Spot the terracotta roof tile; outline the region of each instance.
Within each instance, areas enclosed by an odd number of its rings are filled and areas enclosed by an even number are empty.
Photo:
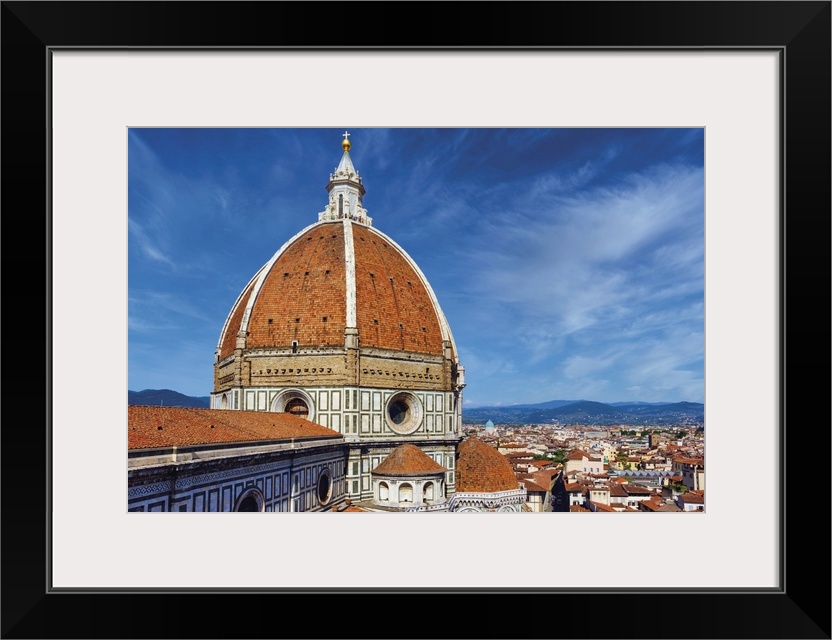
[[[288,247],[271,268],[252,308],[248,327],[247,348],[262,347],[288,347],[294,339],[301,346],[343,346],[346,321],[346,301],[345,254],[343,223],[324,223],[310,230]]]
[[[443,351],[443,341],[439,322],[429,293],[420,277],[409,262],[387,237],[377,230],[359,225],[353,225],[353,241],[355,253],[355,272],[357,315],[357,322],[362,345],[388,349],[441,355]]]
[[[542,486],[550,487],[554,478],[559,472],[557,468],[547,468],[536,471],[530,474],[536,483]]]
[[[339,433],[288,413],[259,412],[128,405],[128,450],[214,444],[218,444],[324,438],[338,439],[342,437]]]
[[[585,451],[578,449],[574,449],[567,455],[566,460],[581,460],[584,458],[589,458],[589,455]]]
[[[347,275],[344,222],[320,222],[289,244],[270,267],[252,305],[245,348],[289,347],[295,339],[301,347],[343,346],[347,315]],[[443,340],[440,322],[429,291],[422,278],[405,253],[380,231],[354,223],[352,229],[355,264],[356,320],[362,346],[439,355],[443,354]],[[220,359],[233,354],[246,306],[254,293],[253,280],[247,286],[233,308],[221,339]]]
[[[461,442],[459,446],[459,457],[457,461],[456,490],[462,492],[495,492],[512,490],[519,488],[519,482],[507,459],[493,447],[475,437],[469,437]]]
[[[523,479],[522,481],[527,491],[543,492],[547,492],[548,488],[540,485],[530,479]]]
[[[626,497],[629,495],[626,491],[622,485],[616,482],[610,483],[610,493],[611,497]]]
[[[655,495],[655,492],[651,489],[642,485],[635,484],[629,483],[631,484],[621,485],[624,488],[628,495],[638,496],[651,495]]]

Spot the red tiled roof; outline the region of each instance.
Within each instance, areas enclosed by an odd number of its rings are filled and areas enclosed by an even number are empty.
[[[629,495],[626,491],[622,485],[616,482],[610,483],[610,493],[611,497],[626,497]]]
[[[259,441],[297,440],[315,438],[342,438],[339,433],[288,413],[241,411],[128,405],[128,449],[164,448],[175,446],[179,447],[208,444],[241,443]]]
[[[700,465],[704,464],[704,458],[695,458],[683,456],[673,456],[673,462],[683,464]]]
[[[456,478],[456,490],[460,492],[495,492],[512,490],[519,488],[519,482],[507,459],[494,448],[475,437],[470,437],[459,443]]]
[[[294,339],[302,347],[340,346],[344,344],[347,307],[347,275],[344,221],[318,223],[288,245],[270,267],[258,292],[249,284],[232,309],[220,343],[220,360],[233,353],[246,306],[252,302],[246,337],[246,349],[269,347],[289,347]],[[427,287],[408,257],[382,232],[354,223],[352,229],[355,271],[356,321],[362,346],[439,355],[443,354],[443,340],[439,319]]]
[[[382,475],[404,475],[409,476],[442,473],[447,469],[439,464],[415,445],[407,443],[396,447],[372,472]]]
[[[297,340],[300,346],[343,346],[346,320],[345,250],[343,223],[326,223],[312,229],[288,246],[270,268],[251,308],[246,347],[289,347],[292,340]],[[231,355],[243,315],[239,308],[245,308],[251,295],[243,295],[230,314],[232,319],[223,337],[220,358]]]
[[[530,475],[536,483],[542,486],[550,487],[553,479],[559,472],[557,468],[545,468],[531,473]]]
[[[629,483],[625,485],[621,485],[627,493],[629,495],[637,496],[650,495],[655,495],[655,492],[649,488],[638,484]]]
[[[649,499],[645,500],[640,503],[645,509],[652,511],[656,511],[665,504],[663,500],[660,500],[657,496]]]
[[[527,491],[538,492],[547,492],[548,488],[540,485],[536,483],[530,479],[523,479],[522,481]]]
[[[443,354],[443,341],[438,319],[428,292],[419,276],[409,262],[387,237],[375,229],[353,224],[356,288],[357,320],[362,347],[374,347],[423,353]]]
[[[588,454],[582,450],[578,449],[573,449],[575,450],[570,451],[566,457],[566,460],[582,460],[584,457],[589,458]]]

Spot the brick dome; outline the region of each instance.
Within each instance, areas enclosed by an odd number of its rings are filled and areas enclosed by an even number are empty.
[[[472,436],[461,442],[458,451],[456,486],[456,490],[462,492],[474,492],[487,493],[514,490],[518,488],[519,483],[508,460],[496,449],[488,444]]]
[[[218,359],[222,360],[234,354],[235,349],[306,348],[344,348],[346,337],[357,330],[358,347],[418,354],[443,355],[446,345],[453,347],[449,329],[427,280],[407,253],[385,234],[371,227],[345,219],[314,223],[286,243],[246,286],[229,313],[218,344]]]

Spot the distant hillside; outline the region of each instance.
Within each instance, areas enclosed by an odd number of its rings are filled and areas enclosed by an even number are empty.
[[[596,425],[600,426],[617,424],[628,425],[685,425],[700,426],[704,424],[704,404],[687,402],[673,403],[653,403],[637,402],[608,404],[582,400],[584,401],[552,401],[536,405],[521,405],[490,407],[482,407],[463,409],[463,421],[468,424],[481,424],[490,419],[496,424],[542,424],[547,423]]]
[[[626,425],[685,425],[700,426],[704,424],[704,404],[687,402],[673,403],[620,402],[608,404],[590,401],[555,400],[537,404],[468,408],[463,410],[463,422],[467,424],[483,424],[490,419],[496,424],[580,424],[604,426],[617,424]],[[210,396],[198,397],[187,396],[169,389],[148,389],[141,391],[128,390],[128,404],[177,407],[209,408]]]
[[[209,408],[209,404],[210,400],[209,396],[199,397],[187,396],[175,391],[167,389],[148,389],[141,391],[136,391],[128,390],[128,404],[133,405],[144,405],[174,407],[205,408]]]

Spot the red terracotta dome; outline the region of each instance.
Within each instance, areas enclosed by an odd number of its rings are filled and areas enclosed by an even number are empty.
[[[448,470],[436,462],[418,447],[412,444],[404,444],[397,447],[373,470],[373,474],[393,476],[416,476],[429,474],[443,473]]]
[[[509,462],[498,450],[481,440],[472,436],[462,441],[459,446],[458,453],[456,481],[456,491],[461,492],[474,492],[487,493],[514,490],[518,488],[519,482]]]
[[[349,220],[319,222],[308,227],[285,244],[246,286],[234,305],[223,328],[218,347],[219,361],[231,355],[237,346],[246,349],[301,347],[343,347],[347,327],[358,329],[359,347],[442,356],[445,341],[452,341],[449,329],[427,280],[406,252],[381,231]]]

